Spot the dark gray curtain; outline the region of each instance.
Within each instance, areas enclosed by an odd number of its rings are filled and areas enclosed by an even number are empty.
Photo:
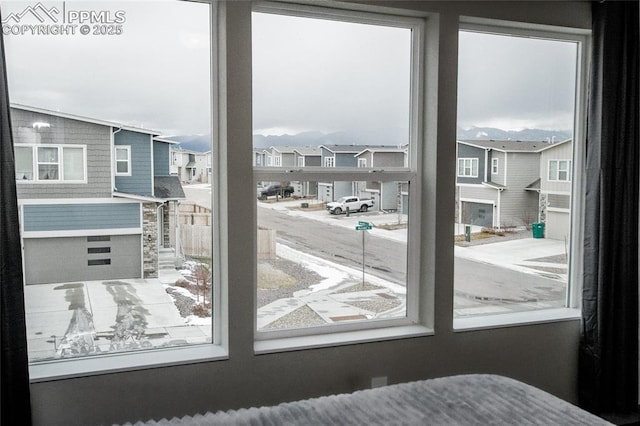
[[[0,203],[0,320],[1,324],[0,345],[0,372],[1,376],[0,399],[0,412],[1,423],[5,425],[31,425],[30,391],[29,385],[23,283],[21,247],[19,231],[14,158],[4,48],[4,42],[0,34]]]
[[[597,414],[623,414],[638,409],[638,204],[639,200],[638,149],[639,142],[638,43],[638,2],[592,2],[593,22],[593,48],[589,92],[587,146],[583,306],[582,311],[583,319],[579,358],[579,397],[581,406]]]

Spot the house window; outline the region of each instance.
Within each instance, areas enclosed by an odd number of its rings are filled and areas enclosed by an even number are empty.
[[[567,182],[571,180],[571,160],[549,160],[549,168],[548,181],[565,181]]]
[[[324,167],[335,167],[335,157],[324,157]]]
[[[39,146],[21,144],[17,143],[15,147],[16,167],[16,178],[18,182],[57,182],[84,183],[86,179],[85,165],[86,161],[86,146],[55,145]]]
[[[116,176],[131,176],[131,146],[117,146],[113,149],[115,150]]]
[[[162,135],[213,135],[197,140],[197,150],[218,156],[218,115],[213,112],[218,82],[218,2],[167,1],[159,3],[85,5],[88,13],[110,15],[123,13],[122,33],[88,39],[77,32],[54,38],[13,36],[5,38],[11,114],[15,158],[25,283],[30,290],[25,293],[28,354],[31,380],[82,376],[197,360],[209,360],[227,356],[221,335],[225,319],[220,298],[221,268],[216,265],[220,248],[218,170],[216,166],[209,185],[192,185],[191,191],[183,191],[177,178],[170,175],[171,165],[187,167],[188,152],[172,151],[173,143]],[[158,51],[181,62],[179,68],[166,69],[153,67]],[[3,14],[21,14],[25,5],[2,3]],[[167,277],[164,262],[180,267],[179,277]],[[55,56],[67,58],[63,67],[48,66]],[[177,205],[183,201],[193,207],[187,214]],[[133,161],[137,164],[134,178],[120,178],[132,175]],[[38,21],[31,13],[24,22]],[[197,236],[187,243],[185,235]],[[198,175],[202,169],[187,170]]]
[[[300,167],[305,167],[305,157],[303,156],[298,156],[297,159],[297,166]]]
[[[379,15],[371,16],[345,11],[282,5],[262,5],[255,8],[252,18],[254,95],[253,99],[255,134],[261,128],[275,128],[274,119],[311,132],[344,131],[354,123],[363,123],[362,132],[401,127],[393,146],[407,146],[409,160],[406,168],[378,172],[373,180],[364,158],[354,158],[354,154],[367,148],[368,140],[353,142],[355,146],[336,146],[335,154],[323,157],[324,170],[254,170],[254,181],[299,182],[328,207],[323,214],[332,219],[319,221],[305,209],[294,216],[285,216],[275,203],[259,200],[257,212],[257,351],[283,339],[333,332],[398,327],[419,323],[418,306],[410,301],[417,299],[420,283],[419,279],[420,239],[411,237],[419,234],[420,203],[409,203],[409,198],[418,195],[422,167],[414,153],[420,143],[419,127],[422,117],[414,107],[422,96],[411,89],[419,87],[422,63],[411,54],[422,44],[423,20]],[[397,238],[372,233],[373,225],[368,215],[372,211],[381,212],[376,221],[392,220]],[[367,111],[372,104],[380,106],[375,123],[371,121]],[[280,93],[278,117],[273,117],[274,92]],[[302,75],[314,84],[295,90]],[[297,58],[295,62],[276,60],[293,54]],[[310,143],[306,148],[319,149],[322,142]],[[320,37],[324,34],[341,34],[338,38]],[[375,40],[386,39],[383,46]]]
[[[579,258],[580,236],[574,232],[579,215],[569,207],[569,199],[580,199],[580,192],[554,182],[571,180],[571,160],[547,160],[561,151],[570,157],[582,146],[584,111],[575,99],[583,99],[586,35],[534,27],[510,27],[504,23],[476,23],[470,18],[464,20],[459,36],[458,101],[458,128],[494,128],[507,134],[505,140],[469,141],[477,146],[501,151],[501,178],[487,183],[481,189],[462,184],[457,185],[458,214],[456,240],[455,274],[454,327],[463,329],[489,323],[495,324],[530,320],[533,310],[538,315],[549,315],[576,306],[575,296],[580,274],[577,266],[570,267],[568,259]],[[512,128],[532,129],[544,139],[560,141],[553,144],[515,141],[519,133]],[[478,168],[468,159],[458,159],[458,176],[475,176]],[[498,174],[498,158],[491,158],[491,174]],[[541,237],[545,238],[545,251],[534,254]],[[496,92],[509,93],[509,97],[495,97]],[[518,65],[513,67],[513,55],[519,55]],[[515,286],[504,286],[505,282],[519,284]],[[527,73],[526,69],[535,69],[536,73]],[[483,66],[478,68],[480,53]]]
[[[282,164],[282,157],[278,155],[277,156],[273,156],[273,162],[272,166],[276,167],[280,167]]]
[[[478,177],[478,158],[458,158],[458,171],[457,173],[459,177]]]

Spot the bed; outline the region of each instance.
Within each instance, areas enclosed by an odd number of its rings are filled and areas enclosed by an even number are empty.
[[[392,385],[384,387],[281,404],[276,406],[225,411],[156,421],[138,422],[134,426],[151,425],[361,425],[572,425],[609,425],[612,424],[546,392],[518,381],[498,375],[475,374],[454,376]]]

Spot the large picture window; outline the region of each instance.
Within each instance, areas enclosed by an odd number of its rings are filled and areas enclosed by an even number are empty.
[[[474,152],[480,159],[457,158],[458,177],[483,176],[482,185],[470,185],[464,180],[457,180],[456,193],[457,209],[454,316],[458,326],[477,325],[492,315],[495,322],[511,322],[514,317],[502,314],[555,312],[559,309],[576,307],[573,284],[579,285],[579,274],[571,262],[579,248],[579,216],[569,200],[580,200],[579,186],[571,186],[572,160],[583,144],[581,91],[583,82],[585,39],[580,35],[486,25],[465,22],[459,34],[458,107],[458,154]],[[498,92],[509,96],[494,96]]]
[[[286,168],[295,163],[283,154],[281,170],[255,167],[254,181],[281,185],[294,196],[289,198],[275,194],[262,195],[257,202],[257,335],[259,340],[281,337],[406,324],[417,322],[418,272],[419,240],[412,238],[418,228],[419,204],[410,203],[420,187],[420,167],[416,150],[421,141],[417,131],[420,116],[414,106],[420,94],[415,91],[421,70],[414,53],[421,43],[422,21],[380,15],[368,20],[365,16],[344,12],[324,14],[322,9],[290,8],[284,15],[279,8],[260,7],[253,13],[252,28],[253,39],[254,149],[268,148],[259,144],[267,135],[270,144],[282,139],[282,145],[294,145],[314,155],[307,155],[302,169]],[[357,156],[366,149],[378,148],[375,175],[367,167],[366,159]],[[270,93],[279,92],[277,104]],[[327,38],[326,33],[340,36]]]
[[[215,52],[217,6],[212,2],[169,1],[161,2],[93,2],[81,6],[93,19],[118,16],[118,22],[95,26],[104,33],[62,32],[58,35],[5,33],[6,55],[24,264],[27,341],[32,380],[59,374],[69,376],[164,363],[184,359],[210,359],[224,354],[219,333],[213,329],[220,326],[219,269],[217,215],[218,156],[212,109],[218,59]],[[180,182],[194,164],[180,160],[184,152],[214,157],[212,177],[190,191]],[[39,13],[24,13],[26,2],[2,3],[3,15],[21,16],[20,24],[37,27]],[[179,143],[192,138],[199,135],[192,151],[178,149]],[[78,3],[67,2],[65,12],[77,11]],[[157,57],[171,58],[158,68]],[[63,13],[59,7],[51,9],[54,17]]]
[[[69,146],[49,145],[45,146],[27,145],[16,145],[15,153],[16,161],[16,178],[18,182],[77,182],[82,183],[86,182],[85,166],[86,162],[86,146]]]

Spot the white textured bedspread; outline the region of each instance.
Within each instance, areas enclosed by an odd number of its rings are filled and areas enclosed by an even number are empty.
[[[515,380],[495,375],[462,375],[407,383],[337,395],[281,404],[277,406],[234,410],[158,421],[138,422],[135,426],[146,425],[329,425],[564,425],[608,425],[611,424],[548,393]]]

